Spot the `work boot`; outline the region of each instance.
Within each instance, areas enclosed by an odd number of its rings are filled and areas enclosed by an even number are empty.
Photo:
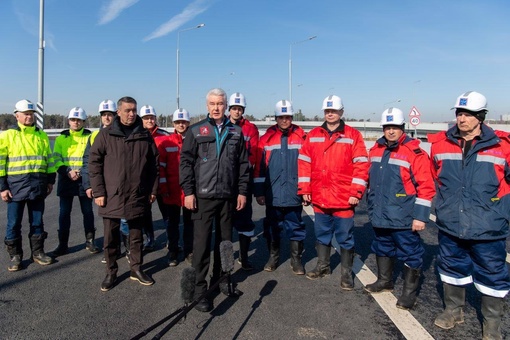
[[[90,253],[95,254],[100,252],[101,250],[100,248],[96,246],[95,241],[95,232],[89,232],[87,233],[86,234],[86,248]]]
[[[291,267],[294,274],[299,275],[303,275],[305,274],[305,270],[302,264],[302,256],[304,245],[303,241],[290,241],[291,264]]]
[[[418,267],[418,269],[410,268],[406,263],[403,270],[404,274],[404,284],[402,294],[398,300],[396,304],[397,308],[408,310],[414,307],[416,303],[417,290],[418,290],[421,271]]]
[[[326,276],[331,274],[330,264],[330,260],[331,246],[321,244],[317,242],[316,244],[317,258],[318,258],[316,266],[313,270],[306,273],[306,277],[313,280]]]
[[[248,252],[251,241],[251,237],[241,234],[239,234],[239,249],[240,247],[238,261],[241,265],[242,270],[250,271],[254,269],[253,268],[248,260]]]
[[[8,265],[8,271],[12,272],[21,270],[22,268],[22,257],[23,259],[22,243],[21,238],[19,238],[12,240],[4,241],[7,247],[7,250],[10,257],[10,261]]]
[[[465,288],[463,287],[443,283],[444,295],[445,310],[440,314],[436,318],[434,322],[435,325],[443,329],[451,329],[457,324],[464,323],[463,307],[465,303]]]
[[[48,265],[52,263],[53,259],[45,254],[44,249],[44,241],[47,237],[47,232],[43,232],[42,234],[38,235],[32,235],[30,238],[30,244],[32,252],[32,259],[36,262],[41,265]]]
[[[270,243],[270,247],[269,252],[270,250],[270,256],[268,262],[264,265],[264,270],[270,272],[274,271],[277,267],[279,263],[280,247],[280,242],[278,241],[274,241]]]
[[[393,291],[394,287],[393,276],[394,258],[387,257],[377,256],[376,259],[378,270],[378,276],[377,281],[371,284],[366,285],[365,290],[371,293],[376,293],[386,291]]]
[[[341,248],[341,284],[341,289],[351,291],[354,287],[354,282],[352,274],[352,269],[354,257],[354,249],[345,249]]]
[[[65,255],[69,253],[68,245],[69,235],[70,234],[69,230],[64,231],[58,230],[58,235],[59,243],[57,247],[51,252],[52,257],[57,257]]]
[[[482,295],[481,311],[483,318],[483,340],[498,340],[502,339],[501,328],[501,322],[504,315],[504,299],[490,296],[486,295]]]

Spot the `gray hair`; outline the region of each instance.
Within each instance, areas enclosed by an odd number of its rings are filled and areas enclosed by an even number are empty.
[[[214,88],[210,90],[209,91],[206,96],[206,103],[208,102],[209,98],[209,96],[221,96],[224,98],[225,104],[226,105],[228,104],[227,95],[225,91],[223,89],[219,88]]]

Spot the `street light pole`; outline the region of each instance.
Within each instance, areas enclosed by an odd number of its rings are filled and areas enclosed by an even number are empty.
[[[300,43],[307,42],[307,41],[315,39],[317,36],[313,36],[303,40],[291,43],[289,47],[289,99],[292,103],[292,46]]]
[[[180,53],[179,51],[180,33],[183,32],[191,30],[200,28],[206,25],[202,23],[196,26],[184,29],[177,32],[177,39],[176,60],[176,92],[177,90],[176,99],[177,109],[181,108],[180,107],[180,94],[179,89],[180,91],[179,83],[180,85],[179,76],[179,57]]]
[[[389,104],[401,102],[401,99],[396,99],[398,100],[391,101],[383,104],[383,111],[385,110],[387,105]]]

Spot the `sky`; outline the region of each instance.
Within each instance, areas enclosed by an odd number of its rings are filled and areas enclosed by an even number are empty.
[[[194,116],[206,113],[205,97],[210,88],[221,87],[229,94],[241,91],[247,98],[246,113],[259,118],[273,114],[276,101],[290,99],[288,62],[292,61],[292,103],[295,111],[301,110],[307,117],[322,116],[322,101],[332,93],[343,98],[346,118],[379,120],[383,109],[394,105],[407,113],[416,105],[423,122],[442,122],[455,118],[451,108],[460,94],[473,90],[484,94],[488,98],[489,118],[510,114],[510,2],[506,0],[427,0],[346,1],[262,0],[44,0],[44,113],[67,115],[71,107],[80,106],[90,115],[97,115],[98,105],[104,99],[118,100],[121,96],[133,96],[141,105],[152,105],[158,114],[169,115],[177,108],[177,41],[179,36],[179,79],[180,105]],[[38,100],[39,21],[40,0],[0,0],[0,113],[11,113],[19,99]],[[199,23],[205,26],[193,30]]]

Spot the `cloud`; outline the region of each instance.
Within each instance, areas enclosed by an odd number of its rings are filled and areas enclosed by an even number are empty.
[[[100,12],[100,16],[101,16],[99,20],[98,25],[103,25],[108,23],[112,21],[118,17],[122,11],[136,4],[140,0],[110,0],[110,3],[102,7]]]
[[[174,31],[181,26],[187,22],[193,19],[200,14],[204,12],[208,9],[209,5],[206,0],[196,0],[189,5],[180,13],[173,17],[168,21],[160,26],[153,32],[143,39],[144,42],[154,39],[162,37]]]
[[[35,17],[24,12],[19,8],[15,8],[14,11],[17,18],[22,28],[31,35],[35,37],[39,37],[39,17]],[[54,41],[55,41],[54,33],[53,35],[46,27],[44,30],[44,42],[45,46],[57,51]]]

